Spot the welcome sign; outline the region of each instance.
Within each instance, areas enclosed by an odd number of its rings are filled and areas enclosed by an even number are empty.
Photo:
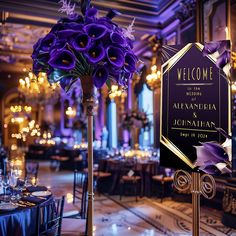
[[[209,174],[231,174],[231,161],[232,157],[230,136],[231,132],[231,107],[230,103],[231,99],[230,90],[230,41],[223,41],[206,43],[203,45],[199,43],[190,43],[183,47],[177,46],[173,46],[166,48],[175,55],[169,57],[167,61],[162,66],[162,85],[161,112],[160,149],[161,165],[186,170],[193,170],[197,168]]]

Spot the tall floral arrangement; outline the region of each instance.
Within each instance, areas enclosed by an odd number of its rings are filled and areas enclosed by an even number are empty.
[[[145,130],[149,130],[151,126],[151,122],[150,122],[146,113],[142,111],[136,110],[129,110],[123,114],[122,121],[122,128],[129,130],[133,128],[144,128]]]
[[[61,0],[62,7],[59,11],[67,13],[67,17],[61,19],[56,23],[45,37],[39,39],[35,45],[32,53],[33,65],[33,70],[36,74],[42,71],[47,73],[49,82],[52,83],[59,82],[62,88],[68,91],[76,80],[82,84],[88,84],[93,85],[97,88],[101,88],[105,83],[109,84],[113,81],[123,86],[127,86],[127,83],[131,78],[136,69],[137,58],[132,50],[134,38],[132,34],[133,30],[133,23],[125,29],[119,27],[111,19],[119,13],[111,9],[105,17],[98,17],[98,13],[96,8],[91,6],[89,1],[85,1],[81,0],[81,15],[74,12],[75,6],[65,0]]]

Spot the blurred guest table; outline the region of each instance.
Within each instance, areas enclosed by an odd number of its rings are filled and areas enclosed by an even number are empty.
[[[150,196],[151,194],[151,179],[152,175],[155,175],[157,171],[159,163],[157,158],[155,157],[150,156],[146,157],[142,156],[142,159],[141,157],[139,158],[135,157],[135,163],[132,169],[136,172],[136,174],[140,176],[141,178],[140,195],[143,196]],[[119,190],[119,183],[121,175],[121,169],[122,163],[131,161],[131,159],[130,155],[129,157],[125,156],[125,157],[118,156],[112,158],[102,159],[99,164],[99,169],[102,170],[102,169],[112,173],[112,176],[110,185],[106,183],[106,186],[111,186],[109,190],[107,189],[105,190],[103,185],[98,186],[98,190],[102,192],[107,191],[111,194],[118,194],[117,190]]]
[[[9,235],[26,236],[34,236],[38,234],[36,234],[37,226],[37,207],[42,204],[44,204],[53,199],[51,192],[47,190],[47,188],[43,186],[32,186],[26,188],[23,195],[20,199],[10,200],[10,196],[6,202],[3,197],[5,196],[0,196],[1,203],[0,204],[0,235],[3,236]]]

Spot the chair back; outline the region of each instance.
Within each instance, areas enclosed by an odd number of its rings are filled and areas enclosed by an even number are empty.
[[[26,161],[25,168],[25,177],[35,177],[37,179],[39,167],[39,162],[33,161]]]
[[[63,196],[60,198],[53,199],[51,200],[47,200],[49,201],[38,206],[37,217],[37,235],[40,236],[44,235],[51,236],[59,236],[61,235],[62,215],[63,217],[64,201],[65,197]]]
[[[87,209],[87,203],[88,199],[87,195],[88,185],[88,179],[87,174],[82,172],[78,172],[76,169],[74,172],[74,177],[73,194],[73,202],[75,205],[75,200],[77,199],[79,200],[81,204],[80,209],[80,214],[82,219],[85,219],[87,214],[86,215]]]
[[[126,176],[132,174],[133,171],[133,175],[139,175],[139,171],[137,169],[137,160],[133,158],[130,158],[126,160],[120,162],[120,170],[121,176]]]

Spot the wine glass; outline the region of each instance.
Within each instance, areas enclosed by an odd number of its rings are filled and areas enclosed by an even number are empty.
[[[22,194],[23,190],[24,189],[26,180],[24,179],[20,179],[18,186],[18,189],[19,191],[16,197],[18,199],[20,199]]]
[[[12,194],[11,199],[14,200],[15,198],[15,191],[14,190],[17,184],[18,177],[13,173],[9,176],[9,184],[12,188]]]
[[[2,183],[4,191],[3,199],[6,200],[8,199],[8,196],[6,192],[8,187],[9,187],[9,176],[6,175],[2,177]]]

